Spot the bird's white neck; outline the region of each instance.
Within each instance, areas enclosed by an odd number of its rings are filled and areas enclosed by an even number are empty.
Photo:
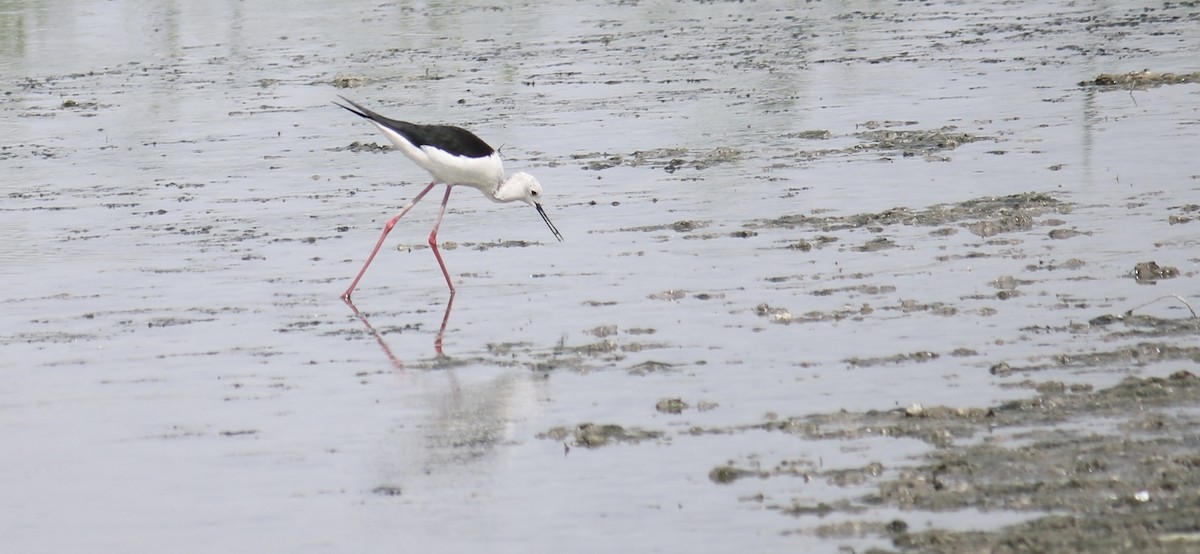
[[[498,183],[488,196],[494,201],[502,203],[517,201],[522,201],[527,199],[527,191],[528,175],[523,173],[514,173]]]

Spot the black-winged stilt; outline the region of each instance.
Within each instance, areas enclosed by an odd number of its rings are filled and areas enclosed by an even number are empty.
[[[517,172],[506,178],[498,152],[474,134],[460,127],[439,125],[422,125],[386,118],[344,97],[339,97],[350,105],[334,104],[372,122],[400,152],[432,175],[433,181],[387,222],[377,243],[360,271],[342,297],[347,302],[389,233],[398,221],[438,183],[446,184],[447,188],[436,220],[428,239],[452,295],[456,292],[449,274],[438,249],[436,238],[452,188],[458,184],[473,187],[495,202],[523,201],[535,207],[556,238],[562,242],[562,236],[551,222],[540,203],[543,188],[534,177],[524,172]]]

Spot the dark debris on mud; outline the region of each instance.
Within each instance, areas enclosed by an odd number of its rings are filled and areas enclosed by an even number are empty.
[[[1168,223],[1171,225],[1183,224],[1192,222],[1198,212],[1200,212],[1200,204],[1187,204],[1169,208],[1181,212],[1178,214],[1173,214],[1168,217]]]
[[[632,363],[626,359],[631,355],[666,348],[667,343],[642,341],[635,338],[656,333],[655,329],[631,327],[619,331],[615,325],[596,327],[585,332],[598,338],[599,340],[577,344],[560,343],[549,352],[540,351],[527,343],[488,344],[488,354],[493,358],[490,362],[505,365],[524,365],[535,372],[571,371],[581,373],[617,369],[625,369],[630,375],[646,375],[652,373],[669,371],[675,368],[674,364],[651,360]]]
[[[335,152],[340,152],[345,151],[356,152],[385,153],[394,149],[389,145],[382,145],[375,142],[370,142],[354,141],[345,146],[329,148],[328,151]]]
[[[712,222],[708,221],[686,220],[682,220],[671,223],[618,229],[618,232],[654,232],[666,230],[670,230],[679,233],[685,233],[706,227]]]
[[[993,531],[950,531],[937,529],[911,532],[904,519],[862,524],[889,539],[902,552],[1110,552],[1114,551],[1191,552],[1200,536],[1200,498],[1193,492],[1200,487],[1200,415],[1190,408],[1200,404],[1200,378],[1185,370],[1164,378],[1128,378],[1115,386],[1100,390],[1054,382],[1035,384],[1036,396],[980,408],[923,407],[919,405],[883,412],[817,414],[732,428],[691,428],[693,434],[742,432],[754,430],[795,434],[810,440],[846,440],[871,436],[917,439],[936,447],[915,466],[891,469],[875,461],[859,468],[825,470],[813,461],[791,460],[770,468],[728,462],[712,469],[708,478],[719,485],[745,478],[799,477],[807,481],[818,479],[837,486],[869,485],[874,491],[859,499],[832,504],[811,504],[797,498],[790,506],[774,506],[783,513],[796,516],[859,513],[871,507],[938,512],[966,510],[1029,512],[1035,519]]]
[[[873,313],[874,309],[869,304],[865,303],[857,306],[853,305],[847,305],[835,310],[820,311],[814,310],[797,315],[786,308],[774,306],[763,303],[754,307],[755,313],[773,323],[783,324],[800,323],[809,323],[839,321],[847,319],[857,319]]]
[[[647,440],[663,439],[665,435],[662,431],[653,431],[636,428],[627,428],[614,424],[603,424],[583,423],[572,428],[556,427],[535,436],[540,439],[547,439],[564,442],[567,446],[577,446],[587,448],[594,448],[621,443],[636,443]]]
[[[1082,87],[1092,87],[1107,91],[1116,90],[1141,89],[1176,84],[1200,83],[1200,71],[1196,72],[1179,74],[1167,72],[1163,73],[1154,72],[1147,69],[1140,71],[1135,71],[1122,74],[1099,74],[1096,78],[1079,82],[1078,85]]]
[[[1131,274],[1137,282],[1145,284],[1152,284],[1161,279],[1171,279],[1179,276],[1180,272],[1178,268],[1167,266],[1161,266],[1153,261],[1137,263],[1131,273]]]
[[[961,145],[986,140],[996,141],[995,137],[966,132],[952,126],[930,129],[894,129],[888,127],[912,125],[916,122],[880,122],[870,121],[859,126],[868,129],[840,137],[827,130],[819,130],[788,134],[781,138],[790,141],[807,141],[846,138],[855,139],[858,143],[842,148],[796,149],[787,156],[793,161],[804,161],[835,156],[846,156],[864,153],[879,153],[885,156],[897,155],[903,157],[923,156],[932,160],[943,159],[932,157],[937,153],[954,149]],[[698,152],[680,148],[660,148],[624,154],[593,152],[573,155],[572,159],[582,162],[582,169],[598,171],[619,167],[646,167],[674,173],[682,169],[704,170],[718,165],[740,161],[745,156],[741,149],[723,146],[711,150]]]
[[[1030,192],[999,197],[984,197],[953,204],[940,204],[921,210],[915,210],[905,207],[898,207],[874,213],[863,213],[844,216],[793,214],[765,220],[754,220],[746,225],[750,228],[807,228],[826,233],[858,228],[877,229],[895,225],[941,227],[951,225],[960,226],[981,237],[988,237],[1003,233],[1032,229],[1036,218],[1049,214],[1068,213],[1072,210],[1070,205],[1047,194]]]
[[[681,148],[660,148],[644,151],[636,151],[627,155],[596,152],[572,155],[572,159],[584,161],[583,169],[597,171],[621,166],[628,167],[648,167],[673,173],[683,168],[702,170],[720,164],[733,162],[742,158],[742,150],[730,147],[719,147],[708,151],[694,152]]]
[[[875,151],[898,152],[904,156],[929,155],[940,151],[956,149],[959,145],[985,140],[996,140],[990,137],[958,131],[956,127],[948,126],[939,129],[919,130],[876,129],[858,133],[853,136],[863,141],[847,150],[852,152],[861,151]]]
[[[1011,372],[1031,372],[1054,369],[1088,369],[1117,366],[1142,366],[1154,363],[1177,361],[1200,363],[1200,346],[1179,346],[1158,342],[1143,342],[1135,345],[1106,350],[1078,353],[1064,353],[1055,355],[1045,362],[1013,367]],[[1111,332],[1108,336],[1115,338],[1135,338],[1145,336],[1151,336],[1155,333],[1169,333],[1169,336],[1194,335],[1200,326],[1196,324],[1199,320],[1193,319],[1158,325],[1159,321],[1150,322],[1148,318],[1138,318],[1140,322],[1147,326],[1141,330],[1124,332]]]
[[[1027,511],[1052,514],[993,532],[953,532],[937,530],[898,534],[894,544],[905,551],[941,551],[1106,552],[1134,550],[1148,552],[1193,552],[1200,535],[1200,498],[1193,493],[1200,485],[1200,434],[1196,433],[1200,419],[1192,410],[1180,410],[1200,402],[1200,378],[1182,370],[1166,378],[1128,379],[1113,388],[1077,395],[1062,389],[1046,390],[1033,399],[1005,403],[989,411],[989,428],[1022,427],[1035,429],[1015,435],[1013,444],[987,440],[973,445],[936,450],[922,465],[900,471],[896,479],[881,483],[878,494],[865,501],[902,508],[940,511],[963,509]],[[1116,428],[1107,433],[1090,430],[1088,423],[1107,418]]]

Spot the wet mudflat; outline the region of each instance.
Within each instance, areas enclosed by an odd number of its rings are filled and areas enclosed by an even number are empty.
[[[184,550],[609,552],[614,551],[1194,551],[1197,545],[1197,258],[1200,178],[1195,54],[1200,10],[1188,3],[1080,4],[622,3],[456,5],[239,3],[225,7],[27,3],[0,6],[0,231],[1,435],[0,544],[13,551]],[[388,219],[427,179],[365,124],[330,104],[339,93],[394,117],[467,126],[501,149],[509,169],[534,173],[546,187],[548,212],[567,240],[558,244],[529,207],[492,204],[472,191],[456,189],[439,238],[459,292],[451,303],[425,239],[437,209],[429,198],[401,222],[355,294],[357,313],[338,299]]]

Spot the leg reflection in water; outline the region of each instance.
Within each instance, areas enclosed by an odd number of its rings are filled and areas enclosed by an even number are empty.
[[[350,307],[353,312],[366,327],[368,331],[375,339],[391,362],[395,365],[397,369],[404,370],[403,363],[393,352],[380,333],[373,327],[368,319],[356,306],[351,300],[345,298],[345,303]],[[447,303],[440,327],[435,339],[434,344],[435,352],[438,358],[444,358],[443,345],[443,340],[449,319],[455,296],[451,294]]]

